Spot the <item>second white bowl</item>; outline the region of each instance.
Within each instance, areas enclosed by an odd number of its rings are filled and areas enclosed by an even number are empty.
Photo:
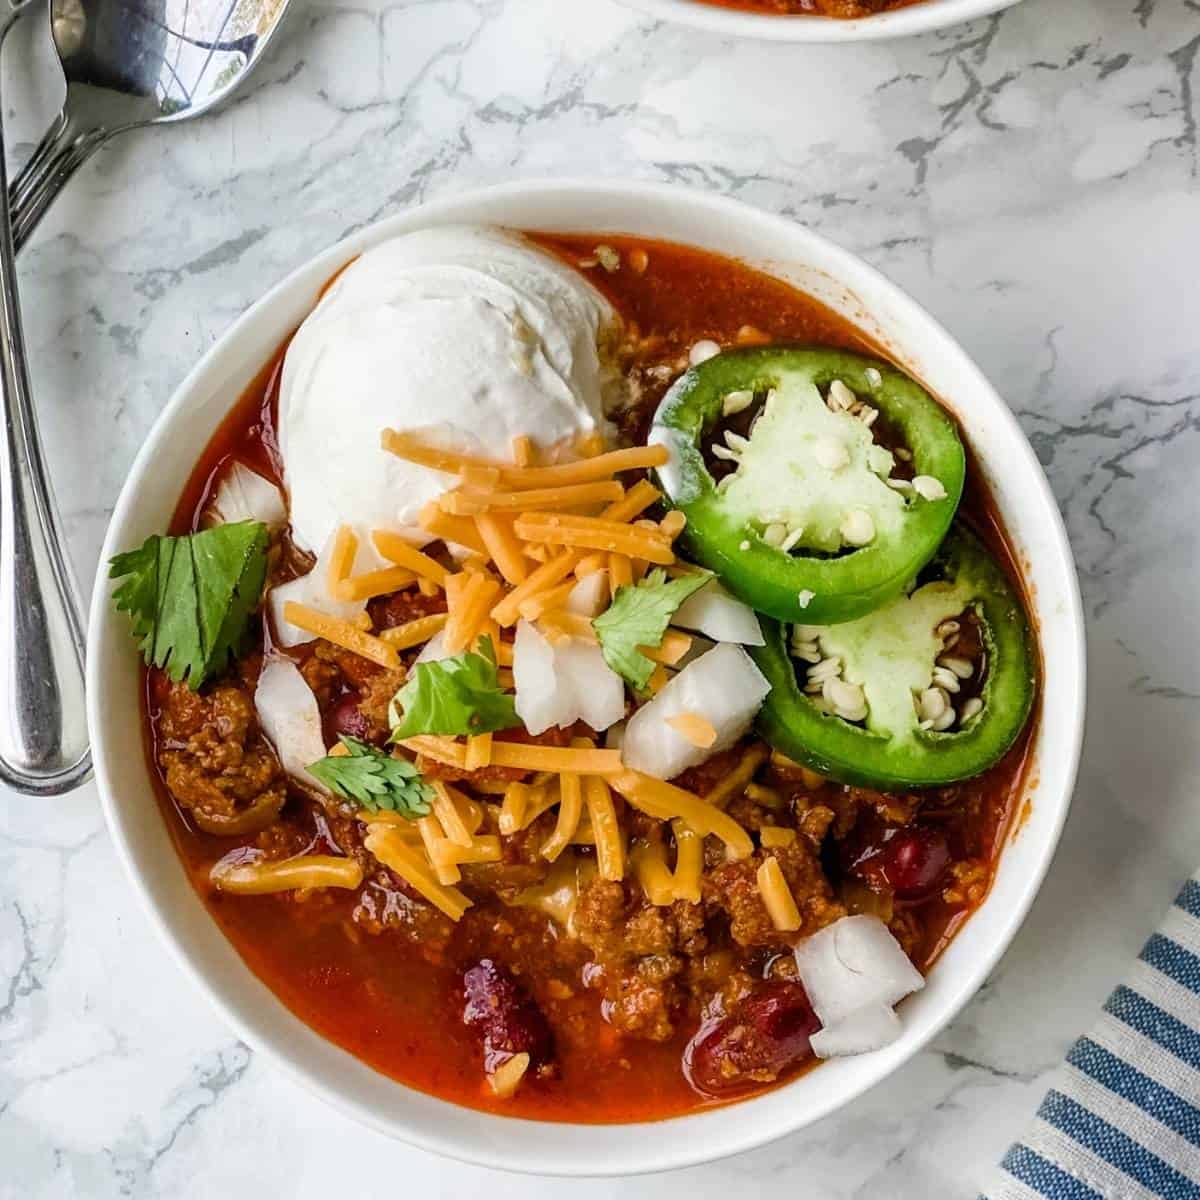
[[[795,16],[758,13],[717,6],[694,0],[620,0],[624,4],[654,18],[725,36],[795,43],[839,43],[883,40],[925,33],[986,16],[1014,5],[1019,0],[926,0],[866,17],[846,20],[808,14]]]

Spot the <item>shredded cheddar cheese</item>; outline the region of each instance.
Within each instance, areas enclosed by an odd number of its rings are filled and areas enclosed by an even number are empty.
[[[482,769],[490,764],[493,734],[491,732],[472,736],[468,738],[465,760],[466,769],[472,771]]]
[[[380,809],[374,810],[360,809],[355,814],[356,819],[364,824],[385,824],[393,826],[398,832],[408,840],[415,843],[420,841],[419,821],[415,822],[405,815],[396,811]]]
[[[436,817],[446,838],[461,846],[468,847],[473,844],[473,836],[460,810],[460,806],[466,799],[462,794],[443,781],[433,781],[434,796],[431,802],[432,815]]]
[[[553,632],[568,638],[572,638],[592,644],[598,644],[598,638],[590,619],[579,614],[556,608],[538,614],[539,627],[548,638]]]
[[[420,735],[401,740],[399,744],[421,755],[450,766],[465,769],[466,746],[451,738],[439,735]]]
[[[354,575],[359,538],[349,525],[337,529],[326,580],[335,599],[354,603],[416,587],[424,597],[444,594],[447,609],[374,634],[371,611],[346,621],[302,604],[285,603],[284,620],[393,671],[401,668],[400,654],[440,636],[446,654],[459,654],[491,639],[501,688],[513,688],[514,642],[500,640],[521,618],[536,623],[545,638],[599,644],[591,619],[566,607],[578,582],[600,572],[610,595],[642,579],[653,565],[681,575],[695,568],[674,558],[673,542],[685,528],[684,514],[674,509],[657,521],[645,515],[662,495],[647,479],[630,480],[621,473],[663,465],[668,451],[657,445],[607,451],[599,434],[583,439],[574,461],[541,466],[531,437],[513,438],[510,463],[445,451],[414,434],[385,430],[381,440],[385,451],[455,478],[451,488],[422,508],[417,522],[435,542],[423,551],[389,528],[370,530],[371,543],[389,565]],[[359,810],[367,850],[425,900],[457,922],[473,901],[459,888],[466,865],[502,862],[505,842],[539,820],[540,856],[574,873],[576,859],[605,881],[635,877],[652,904],[700,903],[705,837],[720,838],[729,859],[749,858],[756,843],[723,807],[751,782],[767,751],[756,746],[704,797],[625,767],[619,750],[597,747],[594,738],[574,737],[569,746],[546,745],[488,733],[464,738],[422,734],[399,743],[422,761],[430,788],[429,813],[413,821],[393,812]],[[289,879],[326,878],[331,882],[301,886],[359,886],[363,873],[355,860],[309,858],[282,864],[248,864],[243,877],[226,871],[217,885],[279,891]],[[798,929],[800,917],[777,860],[768,853],[795,841],[795,829],[765,827],[757,839],[768,855],[756,874],[759,891],[777,930]],[[670,628],[659,646],[641,648],[655,664],[648,690],[659,691],[693,647],[693,636]],[[695,747],[709,749],[718,737],[713,722],[694,711],[671,716],[668,724]],[[514,1056],[488,1078],[496,1095],[512,1095],[528,1068],[528,1055]],[[660,824],[629,847],[615,796]],[[467,773],[457,785],[437,778],[432,763]],[[595,846],[592,854],[563,853],[573,846]],[[523,772],[518,782],[496,777]]]
[[[430,556],[414,547],[398,534],[384,530],[373,530],[372,539],[377,551],[385,558],[399,566],[404,567],[412,571],[419,576],[443,587],[448,573],[447,569]]]
[[[449,543],[460,545],[481,554],[490,553],[478,532],[474,521],[469,518],[453,516],[442,511],[436,500],[425,505],[419,514],[418,523],[426,532]]]
[[[632,585],[633,581],[632,563],[630,558],[623,554],[610,554],[608,557],[607,566],[609,577],[610,596],[615,599],[619,589]]]
[[[671,822],[676,845],[676,864],[672,876],[672,891],[674,899],[699,903],[701,898],[701,874],[703,866],[703,838],[683,820],[677,818]]]
[[[403,590],[416,582],[418,577],[414,572],[402,567],[389,567],[342,579],[332,589],[336,599],[347,602],[365,600]]]
[[[582,814],[583,802],[582,782],[580,776],[572,772],[563,772],[559,778],[559,804],[557,821],[554,831],[541,848],[541,855],[551,862],[555,861],[562,852],[570,843],[575,834]]]
[[[341,585],[351,573],[358,549],[358,538],[349,526],[341,525],[336,532],[328,566],[327,586],[330,593],[337,597]]]
[[[602,776],[590,776],[583,780],[584,797],[595,841],[598,872],[602,879],[620,881],[624,876],[624,843],[608,783]]]
[[[529,796],[520,820],[516,828],[516,832],[523,831],[558,802],[560,797],[557,781],[552,780],[533,784],[529,790]]]
[[[506,786],[498,820],[498,824],[501,834],[510,835],[519,831],[523,826],[524,815],[528,807],[532,789],[524,782],[513,782]]]
[[[511,451],[514,463],[517,467],[528,467],[533,465],[535,461],[535,452],[531,438],[527,435],[518,435],[511,440]]]
[[[699,714],[692,712],[682,712],[666,719],[666,723],[695,747],[703,749],[711,747],[716,742],[717,732],[711,721]]]
[[[595,482],[513,492],[487,492],[468,490],[457,490],[444,493],[438,502],[445,512],[457,515],[475,515],[482,512],[497,511],[521,512],[548,509],[552,510],[591,506],[621,499],[625,490],[618,481],[599,481]]]
[[[605,479],[624,471],[660,467],[668,461],[669,453],[665,446],[649,445],[608,451],[575,461],[545,467],[501,467],[501,479],[507,485],[519,490],[578,484]]]
[[[514,533],[523,540],[635,556],[660,565],[674,562],[674,555],[669,542],[658,533],[604,517],[590,517],[559,512],[522,512],[514,524]]]
[[[495,835],[486,835],[474,840],[469,846],[464,847],[448,839],[437,839],[428,850],[431,860],[435,867],[452,865],[456,867],[464,863],[474,863],[497,862],[501,860],[501,849],[499,837]]]
[[[527,620],[536,620],[547,612],[559,609],[564,605],[575,585],[574,579],[545,590],[523,601],[519,607],[520,615]]]
[[[761,764],[765,761],[768,751],[762,744],[751,747],[743,754],[736,767],[719,781],[704,797],[706,802],[717,808],[724,808],[730,801],[744,790]]]
[[[585,556],[574,567],[576,577],[581,579],[607,568],[608,556],[600,552],[596,552]]]
[[[756,874],[758,890],[774,927],[779,931],[790,932],[800,929],[802,923],[801,916],[778,861],[773,855],[764,859]]]
[[[615,450],[571,462],[545,467],[508,465],[441,449],[424,442],[418,435],[386,429],[380,437],[383,449],[405,460],[450,474],[462,475],[466,468],[496,468],[502,483],[515,489],[529,489],[590,482],[605,479],[626,470],[647,469],[664,465],[669,457],[666,446],[654,445]]]
[[[671,679],[671,674],[665,666],[658,663],[647,681],[647,690],[653,695],[657,694],[666,684]]]
[[[248,895],[331,887],[354,889],[361,885],[363,875],[362,868],[355,859],[324,855],[309,855],[278,862],[255,862],[224,865],[219,861],[210,872],[210,880],[220,891]]]
[[[444,628],[448,618],[448,613],[437,613],[429,616],[418,618],[401,625],[380,632],[379,638],[399,651],[425,643]]]
[[[675,509],[665,515],[659,523],[659,529],[665,537],[673,540],[684,528],[686,524],[686,517],[682,510]]]
[[[658,907],[665,907],[673,903],[675,898],[672,874],[667,864],[665,852],[660,842],[639,842],[631,851],[630,864],[640,885],[651,904]]]
[[[515,624],[520,614],[520,605],[537,594],[554,586],[573,570],[576,560],[572,551],[563,551],[537,568],[519,585],[493,607],[491,616],[501,627]]]
[[[434,859],[434,849],[444,838],[444,829],[434,814],[419,819],[417,823],[426,854],[430,861],[431,868],[439,884],[446,886],[453,885],[461,881],[461,872],[456,864],[451,862],[438,863]]]
[[[692,637],[676,630],[668,630],[664,635],[659,647],[640,646],[639,651],[654,662],[669,666],[676,666],[689,651],[693,643]]]
[[[547,771],[557,774],[566,771],[590,775],[607,775],[623,770],[618,750],[587,748],[567,748],[497,741],[493,745],[492,765],[539,771]]]
[[[612,521],[632,521],[660,498],[661,492],[645,479],[638,481],[626,494],[622,500],[615,502],[602,512],[601,516]]]
[[[289,601],[284,604],[283,617],[287,622],[389,669],[398,669],[400,664],[396,648],[379,638],[367,633],[349,622],[329,615],[293,601]]]
[[[381,445],[383,449],[407,461],[449,474],[460,475],[466,466],[499,468],[500,464],[478,458],[440,449],[422,441],[417,434],[403,433],[386,428],[381,435]]]
[[[389,826],[371,825],[363,844],[382,864],[394,871],[432,904],[453,920],[458,921],[473,902],[455,887],[440,884],[429,865],[421,859],[418,852]]]
[[[475,517],[475,524],[481,539],[500,573],[508,584],[515,586],[523,582],[529,575],[529,565],[522,544],[513,534],[512,519],[489,512],[483,512]]]
[[[458,654],[474,646],[500,590],[499,583],[484,575],[473,573],[461,573],[456,576],[447,576],[447,597],[450,604],[450,615],[443,632],[444,646],[448,654]],[[455,588],[455,597],[451,600],[451,585],[462,578],[466,575],[460,589]]]
[[[728,855],[733,859],[744,859],[753,852],[753,844],[748,833],[724,812],[694,794],[674,785],[626,768],[617,774],[608,776],[608,783],[638,810],[660,820],[681,819],[702,836],[713,834],[726,844]]]
[[[474,465],[469,464],[464,466],[460,474],[460,478],[465,486],[488,490],[495,488],[501,479],[498,467]]]

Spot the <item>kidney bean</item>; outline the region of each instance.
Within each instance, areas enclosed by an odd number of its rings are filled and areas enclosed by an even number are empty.
[[[482,1032],[484,1047],[484,1070],[489,1073],[518,1053],[529,1053],[531,1067],[536,1068],[551,1063],[554,1055],[553,1038],[547,1021],[532,999],[517,983],[508,971],[490,959],[483,959],[464,973],[463,980],[465,1000],[463,1015],[463,1023]]]
[[[946,837],[940,830],[919,826],[886,830],[881,842],[863,849],[851,865],[851,873],[873,886],[890,888],[899,900],[923,900],[937,889],[950,861],[950,851]]]
[[[782,1073],[813,1057],[809,1037],[821,1027],[802,985],[792,981],[774,980],[764,983],[737,1004],[728,1015],[716,1023],[702,1028],[684,1051],[684,1069],[695,1088],[715,1095],[775,1080]]]
[[[342,735],[364,740],[368,737],[370,726],[368,720],[359,708],[360,695],[356,692],[349,692],[336,701],[329,711],[328,722],[330,730],[335,736]]]

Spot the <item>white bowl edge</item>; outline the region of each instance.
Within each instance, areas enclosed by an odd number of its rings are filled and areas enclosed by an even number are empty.
[[[98,783],[107,820],[122,860],[157,929],[182,965],[244,1040],[336,1107],[378,1130],[451,1157],[500,1169],[562,1175],[618,1175],[678,1168],[740,1152],[802,1128],[853,1099],[915,1054],[951,1020],[982,983],[1015,935],[1049,866],[1069,807],[1083,730],[1084,645],[1082,609],[1069,547],[1048,483],[1013,416],[968,357],[933,319],[870,267],[800,226],[735,201],[668,185],[597,179],[509,184],[439,200],[360,231],[297,269],[238,319],[189,374],[151,430],[123,488],[105,542],[93,596],[89,628],[88,698]],[[178,862],[145,772],[136,657],[124,621],[112,614],[104,562],[165,526],[190,467],[232,403],[314,302],[319,289],[340,265],[367,246],[412,228],[458,221],[488,222],[549,231],[628,232],[705,246],[765,267],[805,287],[873,331],[900,360],[956,411],[975,449],[1027,573],[1046,664],[1031,811],[1003,853],[991,895],[935,965],[925,989],[904,1005],[905,1033],[897,1043],[875,1054],[830,1062],[790,1083],[743,1103],[659,1122],[621,1125],[572,1125],[503,1118],[460,1107],[397,1084],[321,1037],[288,1011],[243,963],[196,896]]]

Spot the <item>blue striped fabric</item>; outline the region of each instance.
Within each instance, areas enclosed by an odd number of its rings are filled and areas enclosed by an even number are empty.
[[[1128,979],[1110,995],[1097,1026],[1074,1044],[1025,1137],[1008,1151],[979,1200],[1200,1200],[1200,873],[1185,884],[1158,932],[1148,939]]]

